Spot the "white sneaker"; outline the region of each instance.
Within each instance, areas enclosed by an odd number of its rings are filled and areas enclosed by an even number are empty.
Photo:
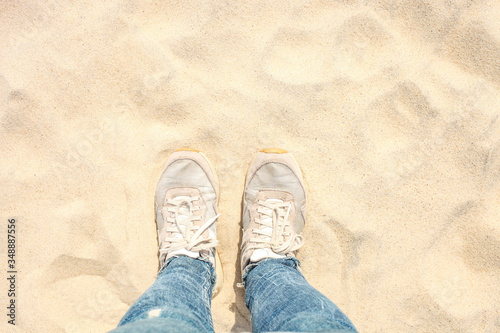
[[[218,242],[216,238],[216,229],[218,214],[219,183],[213,168],[207,158],[201,152],[191,149],[182,149],[173,153],[168,160],[158,183],[155,196],[156,216],[159,245],[159,260],[161,269],[167,259],[183,255],[188,257],[210,261],[215,268],[216,274],[216,282],[213,292],[214,297],[221,290],[223,278],[221,262],[215,248]]]
[[[295,252],[304,244],[302,233],[305,222],[305,209],[306,199],[303,179],[299,166],[291,154],[284,150],[278,149],[265,149],[257,154],[249,169],[246,180],[243,204],[243,235],[241,261],[242,277],[248,264],[257,262],[266,258],[281,258],[295,256]]]

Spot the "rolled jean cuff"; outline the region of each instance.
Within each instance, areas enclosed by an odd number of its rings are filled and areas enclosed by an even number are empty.
[[[158,272],[156,277],[158,278],[160,276],[173,260],[183,257],[208,263],[209,264],[210,278],[210,282],[212,286],[212,290],[214,288],[216,281],[216,275],[215,268],[211,261],[207,258],[200,258],[202,257],[196,258],[192,258],[188,256],[180,255],[178,256],[174,256],[166,260],[164,264]]]
[[[266,262],[272,261],[276,263],[277,264],[283,264],[292,267],[296,269],[300,272],[302,272],[300,265],[301,265],[299,260],[297,258],[293,257],[286,257],[284,258],[269,258],[263,259],[257,262],[249,263],[245,269],[244,273],[242,277],[242,286],[246,288],[246,281],[249,274],[255,267]]]

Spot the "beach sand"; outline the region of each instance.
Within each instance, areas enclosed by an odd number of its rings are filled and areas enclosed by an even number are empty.
[[[235,287],[240,280],[238,257],[241,205],[245,173],[256,151],[270,146],[286,149],[294,155],[304,172],[308,198],[304,246],[298,254],[306,279],[341,308],[361,332],[500,332],[500,3],[496,1],[227,1],[87,1],[1,1],[0,6],[0,93],[1,275],[7,275],[7,219],[16,219],[16,327],[7,324],[8,280],[1,278],[2,332],[103,332],[113,329],[132,303],[152,284],[158,269],[154,189],[167,157],[178,147],[201,149],[215,165],[221,184],[218,230],[225,285],[212,304],[215,332],[243,332],[252,330],[243,290]]]

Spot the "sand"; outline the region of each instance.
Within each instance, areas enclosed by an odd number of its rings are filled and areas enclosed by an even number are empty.
[[[225,283],[221,294],[213,300],[213,316],[216,332],[249,332],[249,315],[239,283],[238,245],[242,194],[246,170],[255,153],[266,146],[288,149],[301,165],[307,186],[308,210],[304,247],[298,254],[308,281],[335,302],[362,332],[500,332],[500,3],[496,1],[171,1],[92,1],[1,1],[0,6],[0,92],[1,220],[1,332],[103,332],[114,328],[127,309],[153,283],[158,267],[153,192],[166,159],[178,147],[200,148],[214,164],[221,182],[219,236]],[[16,327],[7,324],[7,219],[16,219]]]

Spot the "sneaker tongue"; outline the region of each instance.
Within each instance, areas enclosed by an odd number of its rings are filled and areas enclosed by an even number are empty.
[[[283,258],[287,255],[278,254],[267,248],[263,249],[258,249],[254,250],[250,258],[250,262],[256,262],[261,260],[265,258]],[[262,209],[265,213],[271,216],[264,215],[266,216],[261,221],[272,222],[272,210],[266,207],[262,207]],[[271,204],[284,203],[280,199],[271,198],[264,201],[267,203]],[[272,234],[272,227],[265,227],[261,229],[267,233]],[[264,239],[269,242],[271,241],[271,237],[267,237],[263,236]]]
[[[185,204],[180,206],[178,212],[177,218],[179,223],[178,224],[179,227],[185,234],[186,230],[186,225],[189,221],[189,205]],[[167,259],[174,256],[184,255],[193,258],[199,258],[200,256],[199,251],[191,251],[184,249],[180,249],[175,251],[170,251],[168,254]],[[192,198],[189,196],[178,196],[173,198],[173,200],[178,201],[190,200]],[[183,238],[182,234],[177,233],[173,236],[180,239]]]
[[[266,207],[262,207],[262,210],[266,212],[267,216],[266,214],[264,218],[262,218],[262,221],[268,222],[272,222],[272,209],[270,209]],[[271,204],[283,203],[283,201],[279,199],[271,198],[269,199],[268,199],[264,202]],[[270,234],[272,233],[272,228],[270,227],[266,227],[261,230],[271,233]],[[265,237],[266,240],[269,241],[271,240],[271,237]]]
[[[186,230],[186,226],[189,221],[189,205],[185,204],[180,207],[179,206],[178,214],[177,218],[179,223],[178,224],[179,227],[185,234]],[[178,196],[173,198],[173,200],[178,201],[190,200],[192,198],[188,196]],[[183,238],[183,236],[179,233],[178,233],[173,237],[178,238]]]

